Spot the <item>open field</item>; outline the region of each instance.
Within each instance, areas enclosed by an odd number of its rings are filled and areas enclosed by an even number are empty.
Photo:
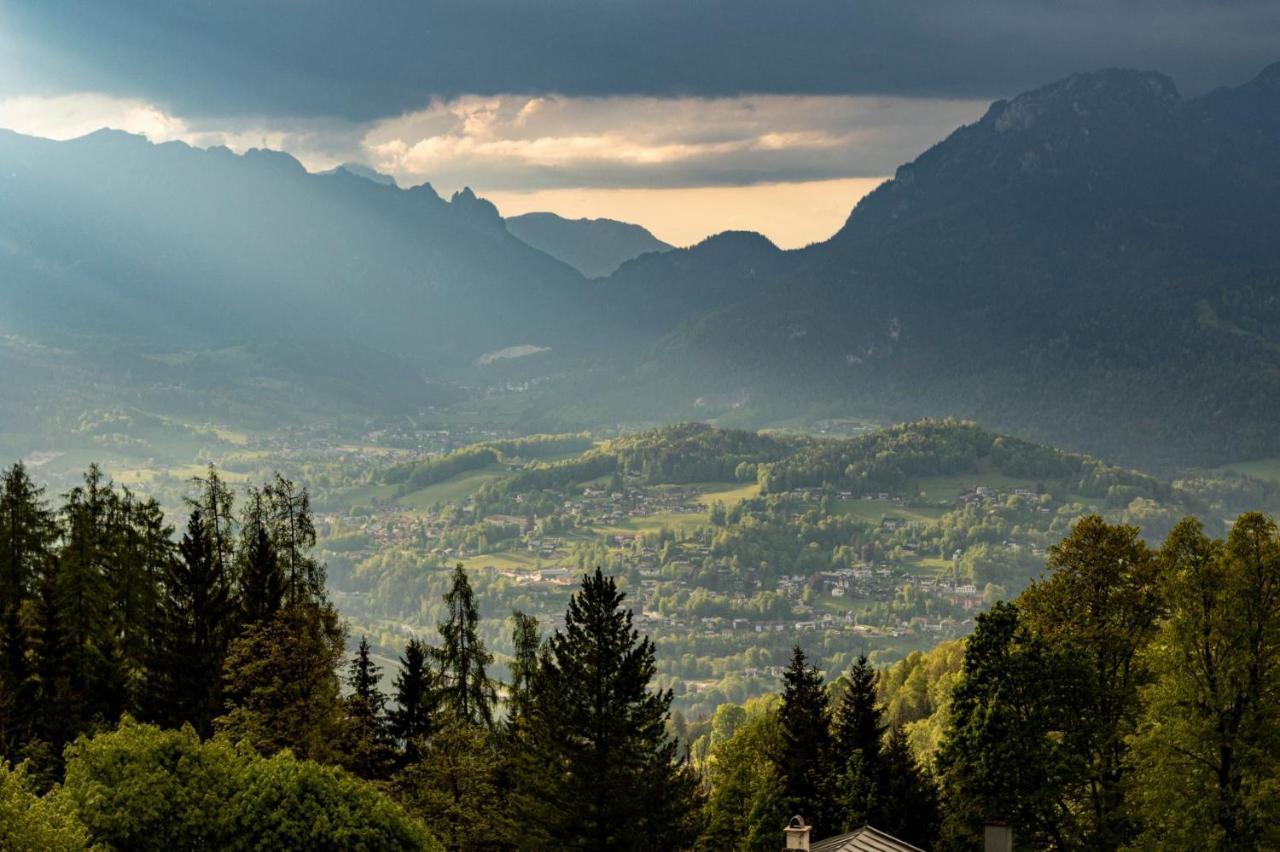
[[[399,498],[396,502],[403,507],[410,509],[426,509],[438,503],[462,502],[486,483],[503,477],[510,471],[503,465],[492,465],[482,469],[467,472],[443,481],[430,485]]]
[[[924,523],[934,522],[949,510],[941,507],[911,507],[898,504],[890,501],[853,499],[833,501],[831,512],[876,523],[886,518],[896,518]]]

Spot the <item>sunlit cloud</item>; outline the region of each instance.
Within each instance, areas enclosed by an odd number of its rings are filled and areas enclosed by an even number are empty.
[[[359,140],[364,128],[339,121],[310,119],[293,121],[252,117],[206,120],[175,116],[157,106],[138,99],[119,98],[99,93],[77,93],[55,96],[20,95],[0,98],[0,127],[29,135],[58,140],[74,139],[105,127],[141,135],[156,143],[179,141],[201,148],[224,146],[238,153],[254,148],[267,148],[289,152],[311,170],[328,168],[347,160],[360,158]]]
[[[179,141],[198,147],[225,146],[238,153],[256,147],[287,151],[314,172],[345,162],[359,162],[395,177],[403,187],[428,181],[445,195],[466,185],[495,200],[507,214],[545,208],[569,216],[603,216],[639,222],[674,244],[689,244],[719,230],[757,229],[788,248],[824,238],[837,229],[859,197],[956,126],[979,117],[987,105],[973,101],[838,96],[705,98],[470,96],[433,102],[425,109],[376,122],[253,116],[207,118],[175,115],[147,101],[89,93],[45,97],[26,95],[0,98],[0,127],[54,139],[71,139],[105,126],[144,135],[156,143]]]
[[[428,180],[441,187],[467,182],[489,190],[522,190],[564,187],[664,187],[750,184],[884,175],[946,134],[951,129],[980,115],[986,104],[978,101],[830,96],[797,97],[755,96],[716,99],[627,97],[589,98],[494,96],[435,101],[426,109],[375,123],[361,140],[364,157],[372,167],[396,176],[403,184]]]

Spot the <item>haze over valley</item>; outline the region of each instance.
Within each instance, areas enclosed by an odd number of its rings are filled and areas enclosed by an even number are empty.
[[[672,3],[292,3],[31,7],[0,0],[0,849],[302,848],[464,850],[801,850],[1272,849],[1280,843],[1280,238],[1280,16],[1268,4],[1026,4]]]

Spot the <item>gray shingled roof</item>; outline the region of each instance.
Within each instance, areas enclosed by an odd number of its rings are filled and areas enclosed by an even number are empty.
[[[810,852],[923,852],[919,848],[891,836],[868,825],[850,833],[829,838],[812,844]]]

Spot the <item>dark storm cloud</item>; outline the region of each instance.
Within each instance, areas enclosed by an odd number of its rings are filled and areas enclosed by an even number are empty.
[[[1005,96],[1078,70],[1118,64],[1169,72],[1186,92],[1243,80],[1280,56],[1280,3],[1171,0],[915,0],[598,0],[461,0],[342,2],[335,0],[117,0],[22,2],[0,0],[0,88],[12,92],[96,91],[146,98],[177,114],[333,116],[360,122],[422,107],[434,97],[497,93],[604,95],[860,94],[991,98]]]

